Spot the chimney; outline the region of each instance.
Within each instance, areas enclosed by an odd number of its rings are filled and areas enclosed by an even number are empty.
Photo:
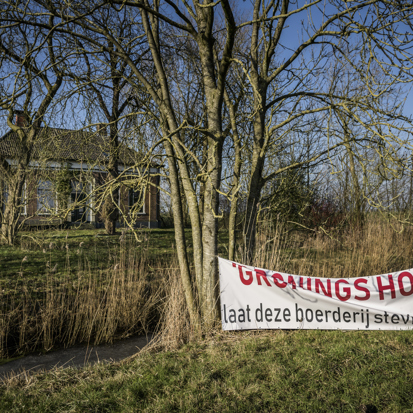
[[[15,110],[15,125],[21,127],[26,127],[28,123],[26,114],[22,111],[18,110]]]

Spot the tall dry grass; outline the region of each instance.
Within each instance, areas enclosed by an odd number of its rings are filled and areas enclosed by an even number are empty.
[[[175,270],[168,271],[166,279],[166,295],[163,307],[158,338],[158,345],[165,349],[174,349],[178,348],[183,344],[191,340],[194,336],[194,331],[189,321],[189,316],[182,284],[178,270]]]
[[[281,224],[274,228],[269,225],[263,226],[258,235],[258,246],[256,251],[255,266],[293,274],[318,277],[344,278],[383,274],[389,272],[394,272],[413,267],[413,228],[379,219],[370,218],[363,228],[349,228],[341,234],[329,235],[321,232],[314,234],[288,233]]]
[[[158,271],[156,276],[148,270],[150,266],[147,256],[132,245],[123,244],[118,247],[116,258],[112,250],[110,269],[89,269],[87,257],[80,257],[84,265],[79,265],[75,275],[70,269],[70,263],[66,263],[66,268],[58,276],[51,268],[46,271],[41,284],[33,284],[33,280],[17,279],[14,283],[9,280],[0,282],[0,357],[3,358],[36,350],[49,350],[56,346],[71,346],[77,343],[97,344],[111,342],[116,338],[123,338],[135,333],[146,333],[154,329],[160,318],[168,287],[164,281],[168,268]],[[157,268],[163,268],[160,263]]]
[[[39,349],[48,350],[58,345],[70,346],[76,343],[98,344],[137,333],[156,332],[156,344],[164,348],[176,348],[195,337],[189,318],[176,260],[171,262],[149,263],[146,255],[125,242],[117,251],[111,251],[111,269],[90,270],[86,257],[74,276],[69,270],[70,262],[65,263],[68,268],[67,274],[57,276],[50,270],[44,275],[44,284],[36,289],[29,281],[7,286],[7,294],[0,297],[0,358]],[[413,268],[413,228],[393,228],[388,222],[370,219],[362,230],[350,229],[336,237],[330,237],[322,233],[312,235],[286,232],[282,226],[263,226],[259,233],[254,265],[258,267],[294,274],[319,277],[354,277],[379,274]],[[243,263],[243,251],[239,249],[236,260]],[[0,284],[0,295],[5,287]],[[149,269],[156,266],[156,272]]]
[[[309,234],[289,232],[281,225],[273,226],[268,223],[261,227],[257,235],[257,245],[254,261],[254,266],[288,273],[316,277],[343,278],[366,276],[398,271],[413,267],[413,228],[399,226],[380,219],[369,219],[363,229],[348,228],[345,232],[333,236],[323,233]],[[165,302],[160,339],[163,347],[171,348],[176,347],[189,340],[193,337],[181,284],[178,273],[169,273],[167,298]],[[244,264],[245,252],[240,246],[235,260]]]

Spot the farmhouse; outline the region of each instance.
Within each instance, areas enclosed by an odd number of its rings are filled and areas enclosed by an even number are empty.
[[[21,207],[21,220],[26,225],[36,226],[50,224],[78,225],[89,222],[98,228],[103,227],[100,210],[105,196],[115,196],[120,211],[118,225],[122,225],[133,216],[133,226],[159,227],[159,168],[155,165],[138,166],[141,155],[121,142],[117,147],[118,171],[121,178],[115,185],[115,191],[109,191],[105,186],[108,174],[108,163],[110,155],[109,142],[104,127],[95,132],[42,127],[35,140],[29,165],[31,169],[23,188]],[[14,164],[21,153],[20,142],[16,133],[10,130],[0,138],[0,160],[6,160],[10,166]],[[6,180],[0,176],[0,187],[1,205],[3,210],[8,196]],[[16,124],[24,127],[24,119],[17,113]]]

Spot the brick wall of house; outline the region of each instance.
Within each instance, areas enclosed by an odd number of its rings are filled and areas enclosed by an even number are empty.
[[[144,212],[139,214],[137,219],[137,223],[145,223],[151,227],[157,227],[159,224],[159,199],[160,201],[159,191],[157,187],[159,184],[159,177],[157,176],[150,177],[150,182],[154,185],[150,185],[146,188],[145,199]],[[123,198],[128,211],[129,209],[129,194],[127,193],[125,198]]]
[[[159,183],[159,177],[157,176],[150,177],[150,182],[157,186],[149,185],[148,186],[145,193],[145,199],[144,212],[137,215],[136,224],[139,225],[154,227],[158,227],[159,223],[159,203],[160,199],[158,187]],[[129,212],[129,189],[125,186],[121,186],[119,199],[120,203],[120,208],[126,216]],[[94,174],[96,185],[103,183],[104,177],[100,174]],[[120,217],[119,222],[122,226],[124,224],[124,220]],[[97,221],[100,221],[99,213],[96,214]]]

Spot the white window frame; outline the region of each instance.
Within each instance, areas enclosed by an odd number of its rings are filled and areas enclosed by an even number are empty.
[[[85,204],[86,212],[85,211],[86,222],[92,222],[93,217],[92,214],[93,213],[92,208],[93,204],[92,200],[90,196],[92,192],[94,184],[94,178],[92,182],[88,180],[83,181],[73,178],[71,181],[71,192],[69,202],[71,202],[71,195],[76,194],[83,193],[87,199]],[[73,182],[76,186],[74,187]]]
[[[43,207],[45,206],[40,203],[39,190],[41,184],[47,182],[51,183],[50,184],[51,188],[53,188],[53,182],[49,180],[40,180],[37,182],[37,186],[36,193],[37,197],[36,202],[37,200],[37,206],[36,215],[41,216],[47,215],[51,215],[51,213],[48,209],[52,210],[53,208],[46,209]],[[54,191],[50,191],[54,197],[53,196],[54,208],[56,212],[58,207],[57,202],[57,195]]]

